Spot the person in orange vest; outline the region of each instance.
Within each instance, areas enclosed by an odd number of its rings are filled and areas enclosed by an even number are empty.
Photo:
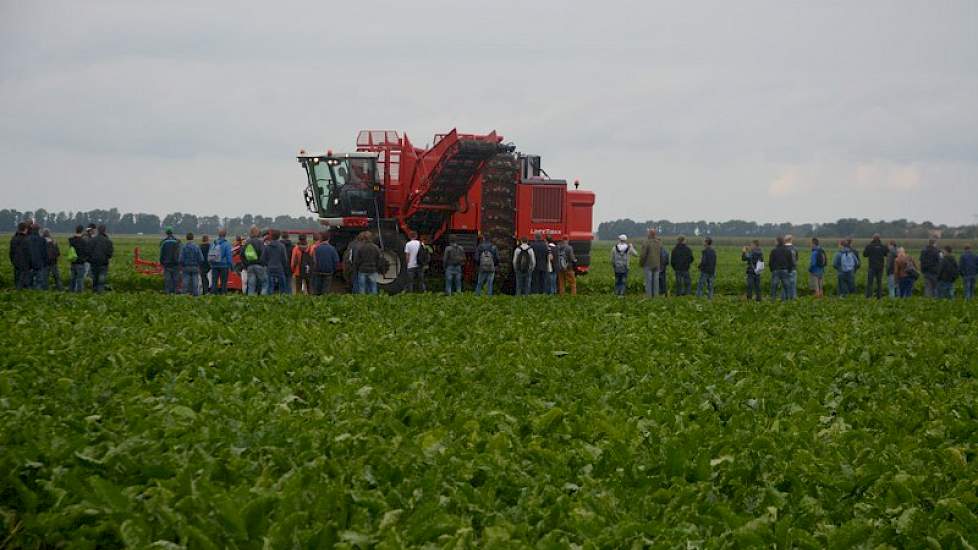
[[[295,293],[302,293],[308,295],[312,293],[312,275],[314,271],[315,264],[313,255],[314,249],[309,246],[306,234],[301,234],[298,239],[298,243],[293,247],[291,257],[291,270],[294,282],[294,287]]]

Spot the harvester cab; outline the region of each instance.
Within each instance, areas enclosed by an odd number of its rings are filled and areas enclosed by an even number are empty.
[[[383,196],[380,182],[377,177],[377,153],[361,153],[310,155],[300,152],[299,161],[306,171],[308,180],[305,199],[309,210],[317,214],[322,222],[333,225],[341,225],[344,218],[377,218],[383,207]]]

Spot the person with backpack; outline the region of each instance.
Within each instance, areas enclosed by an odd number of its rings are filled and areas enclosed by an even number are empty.
[[[577,259],[572,246],[569,243],[568,236],[563,235],[557,249],[558,285],[558,293],[562,295],[567,291],[572,295],[576,295],[576,275],[575,271],[577,263]]]
[[[418,263],[418,257],[422,247],[416,231],[412,230],[409,233],[409,240],[405,245],[405,263],[407,267],[407,279],[406,292],[424,292],[425,287],[424,280],[424,268]]]
[[[194,241],[194,233],[188,232],[186,236],[186,243],[180,248],[179,259],[179,268],[182,273],[182,293],[196,297],[200,295],[200,267],[204,260],[204,256],[198,245]]]
[[[210,293],[222,295],[227,293],[229,272],[234,262],[234,253],[232,247],[226,238],[228,231],[224,228],[220,228],[216,239],[209,247],[206,257],[206,261],[210,271]],[[247,288],[243,282],[242,289]]]
[[[548,285],[549,279],[548,275],[549,257],[550,250],[543,238],[543,232],[537,231],[530,246],[534,253],[535,261],[530,292],[532,294],[545,294],[549,293]]]
[[[443,261],[445,277],[445,294],[450,296],[454,293],[462,293],[462,269],[465,262],[465,254],[464,249],[458,244],[456,235],[449,235],[449,243],[446,247],[443,254]]]
[[[810,265],[808,270],[809,276],[810,287],[816,298],[820,298],[824,297],[824,274],[827,263],[827,255],[824,249],[820,246],[820,242],[818,238],[812,238],[811,243]]]
[[[29,288],[32,284],[30,269],[30,253],[27,243],[27,239],[29,230],[26,222],[18,223],[16,231],[10,241],[8,253],[13,270],[14,285],[16,289],[21,290]]]
[[[865,291],[865,297],[870,298],[873,293],[873,289],[875,284],[875,293],[878,300],[882,298],[883,291],[882,286],[882,281],[887,257],[890,252],[889,248],[882,244],[880,234],[874,234],[871,241],[865,248],[863,252],[863,257],[868,258],[869,267],[867,273],[867,283]]]
[[[109,263],[114,253],[114,244],[108,236],[105,225],[99,225],[97,229],[97,234],[91,238],[89,245],[89,251],[90,273],[93,280],[93,293],[101,293],[106,289],[108,277],[108,269]]]
[[[855,275],[861,264],[858,254],[851,247],[852,239],[846,239],[839,242],[840,247],[835,256],[833,262],[833,266],[837,273],[838,285],[837,293],[841,297],[845,297],[852,293],[856,293],[856,280]]]
[[[940,251],[936,245],[936,239],[930,239],[927,246],[921,251],[919,259],[920,270],[924,280],[924,297],[937,298],[938,276],[940,271],[941,255]]]
[[[526,241],[526,239],[518,239],[513,256],[513,269],[515,276],[515,296],[525,296],[530,294],[532,283],[532,274],[536,263],[534,251]]]
[[[689,270],[694,260],[692,251],[686,244],[686,237],[680,234],[677,238],[677,243],[674,247],[671,254],[671,266],[673,269],[676,288],[675,296],[684,296],[691,294],[691,279]]]
[[[299,234],[297,245],[293,246],[290,264],[292,277],[294,278],[293,289],[296,294],[302,293],[308,295],[312,294],[312,279],[315,268],[315,263],[306,234]]]
[[[894,274],[899,286],[898,298],[911,298],[915,282],[920,275],[917,266],[912,257],[908,255],[903,247],[898,247],[897,256],[894,263]]]
[[[664,297],[669,295],[668,286],[667,270],[670,264],[670,255],[667,247],[662,246],[660,250],[660,264],[658,276],[659,281],[659,295]]]
[[[315,271],[313,289],[316,296],[330,293],[332,280],[335,273],[339,267],[340,261],[339,255],[336,249],[330,242],[330,234],[327,230],[320,234],[320,242],[315,248],[314,254],[315,262]]]
[[[290,294],[290,286],[286,269],[288,262],[285,246],[281,243],[280,238],[281,234],[279,230],[273,228],[269,233],[269,241],[264,246],[260,260],[262,264],[266,267],[267,279],[266,294]]]
[[[198,245],[203,256],[204,260],[200,267],[201,293],[206,295],[206,294],[210,293],[210,271],[209,254],[211,246],[211,242],[208,235],[203,235],[200,240],[200,244]]]
[[[974,296],[975,285],[978,274],[978,255],[973,254],[971,245],[965,245],[964,252],[961,256],[960,261],[960,273],[963,281],[964,299],[971,300]]]
[[[895,261],[897,256],[898,248],[896,241],[890,240],[888,244],[888,253],[886,263],[886,274],[887,278],[888,294],[891,299],[897,297],[898,291],[898,282],[895,273]]]
[[[174,231],[172,227],[165,227],[165,237],[160,241],[159,248],[159,262],[163,268],[164,288],[164,292],[168,294],[175,294],[179,285],[180,271],[180,265],[179,267],[181,247],[180,242],[174,237]]]
[[[55,289],[59,291],[63,290],[60,271],[58,263],[61,254],[60,249],[56,241],[52,236],[49,229],[44,229],[42,235],[46,244],[46,257],[47,261],[45,286],[49,283],[49,279],[54,278]]]
[[[706,237],[704,241],[705,246],[701,254],[701,259],[698,268],[700,273],[697,285],[696,296],[701,297],[705,293],[708,299],[712,299],[714,292],[714,283],[716,274],[717,260],[716,252],[712,245],[712,238]]]
[[[647,297],[654,297],[658,296],[660,291],[659,284],[659,272],[660,268],[662,244],[658,238],[655,228],[648,230],[647,238],[643,244],[640,256],[639,264],[643,269],[645,277],[645,292]]]
[[[784,236],[778,236],[776,239],[776,247],[770,252],[768,265],[771,271],[771,299],[776,301],[779,289],[781,293],[781,301],[794,300],[790,285],[790,272],[795,269],[794,256],[792,250],[787,247]]]
[[[797,270],[799,254],[793,243],[793,235],[788,234],[784,236],[785,246],[789,251],[793,260],[793,267],[789,272],[789,278],[788,287],[791,299],[798,299],[797,276]]]
[[[755,238],[750,245],[742,247],[742,261],[746,262],[746,275],[747,297],[748,301],[755,298],[758,302],[762,301],[761,284],[761,274],[765,268],[763,252],[760,246],[760,241]]]
[[[475,289],[475,295],[479,296],[484,288],[487,296],[492,296],[494,278],[499,266],[499,262],[498,249],[490,240],[487,236],[483,235],[475,252],[475,257],[477,264],[477,279]]]
[[[379,269],[381,261],[381,250],[373,241],[373,234],[369,231],[363,231],[357,238],[358,242],[353,259],[353,269],[358,279],[357,289],[359,294],[378,294],[378,286],[377,282]]]
[[[86,265],[88,262],[88,240],[83,238],[84,227],[81,225],[76,226],[74,236],[69,238],[67,255],[70,266],[70,273],[69,292],[80,293],[84,291],[84,282],[87,270]]]
[[[629,270],[630,256],[638,257],[639,255],[632,245],[627,242],[627,237],[624,233],[618,236],[618,241],[611,251],[611,262],[615,276],[614,289],[615,295],[622,297],[625,295]]]
[[[960,274],[960,269],[958,264],[952,253],[953,251],[952,246],[945,246],[940,265],[938,276],[938,297],[945,299],[953,299],[955,283]]]
[[[247,286],[245,291],[247,295],[256,295],[265,293],[267,286],[267,268],[261,259],[263,255],[265,245],[258,227],[253,225],[249,231],[249,237],[244,243],[241,256],[244,268],[247,273]]]

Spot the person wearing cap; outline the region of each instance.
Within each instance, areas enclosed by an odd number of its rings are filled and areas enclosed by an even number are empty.
[[[575,271],[577,263],[577,259],[566,235],[563,235],[557,248],[556,259],[558,270],[558,277],[557,281],[558,293],[563,295],[567,289],[571,295],[576,295],[576,275]]]
[[[611,255],[611,261],[615,276],[615,280],[614,291],[617,296],[623,297],[626,290],[629,267],[630,256],[639,256],[634,247],[627,242],[627,236],[623,234],[618,236],[618,243],[612,248]]]
[[[159,262],[163,268],[164,284],[164,292],[168,294],[175,294],[179,283],[180,271],[180,256],[181,246],[179,241],[173,236],[173,228],[169,226],[165,228],[165,237],[160,241],[159,250]]]

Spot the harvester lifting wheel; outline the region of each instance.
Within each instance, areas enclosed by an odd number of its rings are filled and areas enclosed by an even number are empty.
[[[388,270],[380,275],[378,282],[379,288],[390,294],[396,294],[402,292],[407,285],[408,277],[406,259],[404,253],[406,241],[403,235],[396,231],[388,230],[382,230],[382,245],[381,253],[388,262]]]

